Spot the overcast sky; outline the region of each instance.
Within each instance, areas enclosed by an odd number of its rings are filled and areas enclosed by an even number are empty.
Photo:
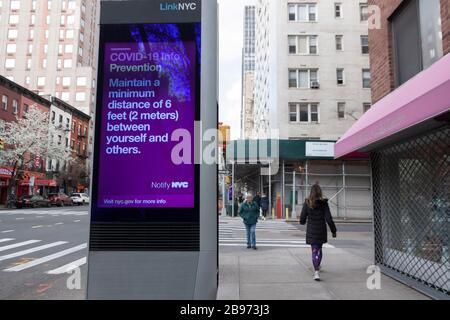
[[[219,6],[219,105],[220,121],[221,121],[231,126],[231,139],[239,139],[240,131],[241,87],[241,72],[242,58],[243,36],[243,16],[244,6],[250,4],[254,4],[254,0],[218,0]]]

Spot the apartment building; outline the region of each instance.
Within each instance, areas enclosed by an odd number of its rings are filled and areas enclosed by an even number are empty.
[[[271,129],[279,130],[279,136],[283,139],[306,139],[337,140],[370,106],[371,98],[370,85],[371,79],[369,61],[368,26],[368,11],[366,3],[345,0],[339,1],[285,1],[257,0],[257,21],[255,95],[255,135],[259,137],[268,137]]]
[[[41,95],[51,95],[57,97],[89,115],[93,112],[97,58],[96,45],[98,30],[99,1],[75,0],[32,0],[28,1],[12,0],[2,0],[0,4],[0,46],[3,51],[0,55],[0,74],[17,83]]]
[[[315,1],[311,0],[256,0],[256,48],[254,126],[253,137],[260,139],[276,139],[280,145],[279,168],[278,173],[270,177],[261,177],[257,189],[269,195],[278,217],[294,217],[299,214],[304,200],[309,194],[310,186],[319,182],[330,201],[333,215],[342,218],[372,218],[371,178],[368,156],[364,154],[351,154],[340,160],[334,160],[334,144],[371,106],[371,76],[369,58],[368,28],[369,10],[367,3],[347,0],[336,1],[328,0]]]
[[[241,137],[247,139],[252,137],[254,125],[254,82],[255,60],[255,23],[256,25],[255,6],[244,6],[244,41],[242,62],[242,96],[241,119]]]

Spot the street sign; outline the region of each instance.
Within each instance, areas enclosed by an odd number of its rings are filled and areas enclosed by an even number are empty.
[[[328,158],[330,157],[334,157],[334,149],[335,143],[333,142],[308,141],[307,141],[306,144],[306,154],[305,152],[306,157],[324,157]]]

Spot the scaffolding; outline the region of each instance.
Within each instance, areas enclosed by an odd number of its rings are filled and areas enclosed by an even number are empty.
[[[269,175],[260,175],[260,169],[265,165],[257,164],[241,163],[234,161],[230,161],[231,171],[232,199],[236,199],[238,189],[244,193],[249,191],[254,193],[258,192],[267,194],[269,201],[269,213],[274,216],[277,209],[276,216],[285,219],[297,219],[301,210],[301,205],[309,194],[310,187],[316,183],[320,183],[325,196],[329,198],[330,207],[335,217],[345,219],[372,219],[372,178],[369,160],[315,160],[289,161],[283,160],[280,169],[276,174],[272,175],[271,164],[265,166],[269,169]],[[231,205],[231,216],[237,216],[236,207]],[[281,212],[278,211],[281,206]]]

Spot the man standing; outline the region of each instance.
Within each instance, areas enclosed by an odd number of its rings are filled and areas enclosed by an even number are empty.
[[[247,248],[249,249],[253,248],[255,250],[257,249],[256,244],[256,225],[258,220],[259,214],[259,207],[253,199],[252,194],[247,194],[246,199],[242,204],[239,209],[239,213],[242,218],[246,228],[247,238]]]

